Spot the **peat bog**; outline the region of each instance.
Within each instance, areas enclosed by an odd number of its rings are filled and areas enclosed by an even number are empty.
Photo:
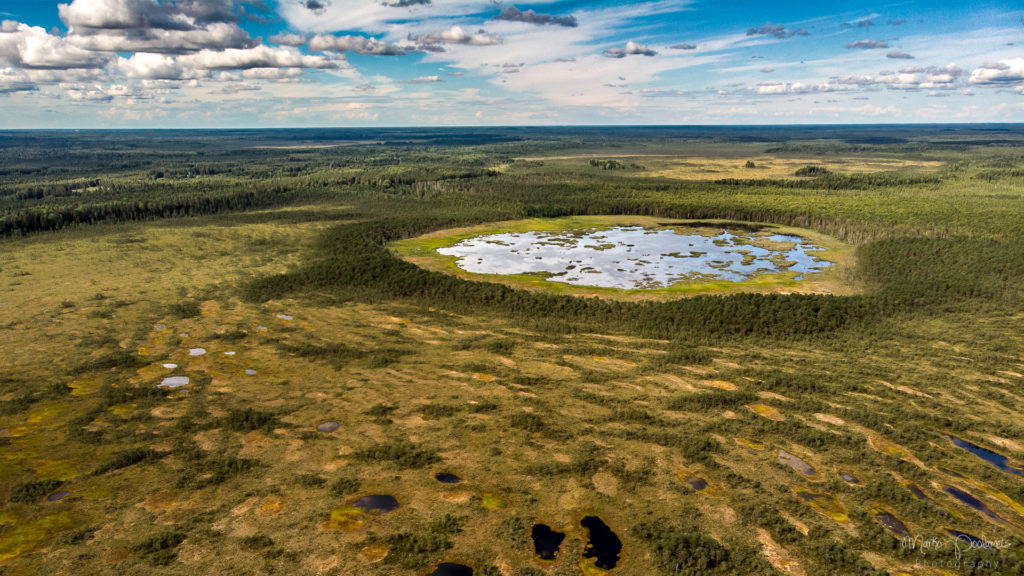
[[[728,575],[937,574],[916,560],[948,561],[958,538],[963,559],[996,574],[1024,573],[1024,313],[1024,129],[1008,125],[925,127],[441,129],[413,133],[333,130],[249,132],[243,149],[235,131],[0,133],[0,559],[2,573],[460,575]],[[922,552],[906,542],[938,542]]]

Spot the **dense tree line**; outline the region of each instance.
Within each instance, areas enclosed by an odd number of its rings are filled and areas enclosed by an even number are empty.
[[[440,216],[428,208],[419,216],[385,218],[339,227],[325,234],[308,266],[297,271],[258,280],[247,287],[246,296],[257,301],[309,290],[328,290],[349,297],[372,300],[404,299],[461,313],[490,313],[564,329],[587,330],[612,326],[647,337],[672,338],[687,332],[709,334],[779,338],[824,333],[866,325],[889,317],[921,310],[940,312],[956,305],[1000,305],[1020,301],[1024,294],[1018,280],[1024,276],[1024,245],[992,239],[941,238],[892,238],[867,244],[858,251],[859,271],[871,290],[864,296],[738,294],[727,296],[701,296],[667,302],[627,303],[516,290],[500,284],[469,281],[446,274],[428,271],[395,257],[386,247],[390,241],[436,230],[486,221],[531,216],[562,216],[572,212],[563,208],[527,206],[517,211],[502,208],[452,210]],[[695,213],[651,210],[654,215],[682,217],[722,217],[722,212]],[[600,201],[590,208],[596,213],[639,212],[637,204],[603,212],[607,207]],[[784,215],[761,216],[761,221],[786,221]]]
[[[63,207],[46,207],[20,210],[3,214],[0,218],[0,236],[15,235],[58,230],[72,226],[102,222],[119,222],[210,214],[226,211],[241,210],[281,203],[285,194],[271,190],[253,191],[232,192],[219,195],[178,195],[167,198],[80,205]]]
[[[858,174],[837,174],[819,166],[807,166],[796,171],[795,175],[806,178],[799,180],[777,179],[747,179],[729,178],[715,180],[716,184],[731,186],[760,187],[771,187],[783,189],[864,190],[873,188],[914,186],[939,184],[942,178],[935,175],[909,174],[897,172],[889,172]]]
[[[318,249],[318,255],[309,265],[298,271],[259,279],[247,287],[246,296],[254,301],[275,298],[299,291],[328,289],[349,296],[372,300],[406,299],[462,313],[492,313],[529,321],[558,322],[575,330],[586,330],[601,326],[617,326],[638,334],[658,338],[672,338],[685,331],[696,331],[707,334],[748,335],[779,337],[832,331],[873,317],[876,313],[864,298],[842,298],[829,295],[776,295],[740,294],[729,296],[704,296],[667,302],[628,303],[516,290],[500,284],[464,280],[447,274],[429,271],[395,257],[385,247],[387,241],[455,223],[445,220],[405,219],[344,226],[327,233]]]

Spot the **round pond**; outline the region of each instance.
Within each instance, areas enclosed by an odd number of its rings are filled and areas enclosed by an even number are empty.
[[[456,266],[468,272],[482,274],[541,274],[548,280],[582,286],[625,289],[666,288],[678,282],[707,280],[744,281],[763,274],[796,272],[795,281],[808,272],[820,272],[832,264],[815,256],[822,249],[798,236],[779,234],[763,236],[735,233],[725,230],[711,236],[668,228],[650,229],[639,226],[618,226],[601,230],[569,230],[554,232],[535,231],[492,234],[465,239],[450,247],[437,250],[440,254],[457,257]]]
[[[469,278],[484,278],[517,286],[546,288],[562,292],[589,294],[629,294],[635,297],[672,291],[743,290],[769,291],[850,292],[833,269],[851,264],[853,248],[833,238],[808,230],[765,224],[722,221],[661,220],[647,217],[574,217],[561,219],[502,222],[461,229],[441,231],[392,243],[397,254],[427,269],[442,270]]]

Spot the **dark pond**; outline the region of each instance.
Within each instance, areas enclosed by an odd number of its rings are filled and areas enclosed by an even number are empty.
[[[785,450],[781,449],[778,452],[778,459],[780,463],[785,464],[797,471],[809,476],[815,474],[815,469],[805,461],[797,456]]]
[[[614,568],[618,562],[622,547],[621,541],[601,519],[595,516],[586,516],[581,521],[581,526],[587,530],[589,538],[588,542],[582,554],[584,558],[594,558],[596,567],[607,570]]]
[[[707,488],[709,483],[704,479],[698,476],[693,475],[685,477],[684,482],[694,490],[698,492]]]
[[[988,462],[1003,471],[1020,476],[1024,476],[1024,467],[1016,465],[1010,463],[1007,457],[976,445],[970,442],[951,435],[943,435],[956,446],[963,449]]]
[[[463,481],[460,477],[454,474],[448,473],[437,473],[434,477],[436,481],[446,484],[457,484]]]
[[[945,529],[953,538],[969,543],[973,548],[985,548],[994,549],[991,543],[967,533],[952,529]]]
[[[50,494],[46,497],[46,501],[49,502],[59,501],[65,498],[71,494],[67,491],[58,491]]]
[[[938,467],[939,471],[948,475],[959,478],[965,478],[963,475],[951,470],[942,467]]]
[[[331,421],[329,422],[324,422],[316,426],[317,431],[325,433],[329,433],[337,430],[341,426],[336,422]]]
[[[875,514],[875,518],[883,525],[899,537],[909,537],[911,536],[910,532],[905,525],[897,518],[888,512],[880,511]]]
[[[473,568],[461,564],[444,562],[439,564],[438,564],[434,571],[428,573],[427,576],[471,576],[474,572]]]
[[[906,487],[916,499],[921,500],[929,500],[928,496],[927,496],[919,486],[911,483],[906,485]]]
[[[554,560],[565,537],[564,533],[552,530],[549,526],[542,524],[535,524],[532,528],[531,534],[534,544],[536,554],[543,560]]]
[[[969,493],[954,486],[947,485],[942,489],[947,493],[971,508],[976,510],[997,521],[1002,523],[1002,519],[978,499]]]
[[[387,495],[369,495],[360,498],[354,502],[352,506],[363,510],[366,512],[389,512],[399,508],[399,503],[393,496]]]

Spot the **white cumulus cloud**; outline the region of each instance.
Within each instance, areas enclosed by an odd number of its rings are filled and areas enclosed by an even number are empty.
[[[35,83],[31,81],[27,75],[23,71],[8,67],[0,69],[0,95],[22,92],[34,91],[38,89]]]
[[[307,42],[306,36],[294,33],[279,33],[281,34],[276,34],[269,37],[269,41],[280,45],[293,46],[301,46]]]
[[[476,32],[471,32],[459,26],[453,26],[445,30],[417,35],[409,35],[409,40],[423,44],[458,44],[476,46],[483,46],[498,45],[504,43],[501,35],[493,33],[480,29]]]
[[[309,41],[309,50],[316,52],[330,51],[341,52],[353,52],[359,54],[384,55],[405,55],[405,51],[392,44],[373,38],[349,35],[341,36],[335,36],[328,34],[318,34]]]
[[[987,63],[972,71],[969,78],[969,82],[973,84],[1007,84],[1024,82],[1024,58],[1012,58],[1014,59],[1003,60],[993,63]]]
[[[260,45],[251,48],[241,49],[205,50],[192,54],[177,57],[179,63],[190,68],[214,70],[248,69],[255,68],[279,68],[290,67],[328,69],[339,67],[331,60],[321,55],[306,55],[297,50],[289,48],[274,48],[264,45]]]
[[[100,68],[112,59],[112,55],[85,50],[69,44],[66,39],[49,34],[43,28],[11,21],[4,21],[0,30],[0,61],[16,67],[36,69]]]
[[[651,49],[646,45],[637,43],[632,41],[628,41],[624,48],[610,48],[603,51],[604,55],[611,58],[623,58],[630,55],[656,56],[657,52]]]
[[[119,58],[116,67],[118,71],[130,78],[155,79],[166,79],[170,80],[183,79],[187,76],[184,69],[174,57],[161,54],[147,53],[137,53],[128,58]]]
[[[335,61],[319,55],[307,55],[291,48],[277,48],[262,45],[247,49],[205,50],[192,54],[177,56],[139,52],[128,58],[119,58],[115,66],[118,71],[130,78],[175,80],[204,78],[209,76],[208,72],[233,70],[254,71],[245,77],[256,79],[278,79],[294,77],[301,74],[302,68],[325,69],[337,69],[343,67]]]
[[[136,51],[167,53],[183,53],[212,48],[239,48],[251,46],[256,42],[237,24],[233,0],[74,0],[69,4],[59,4],[58,14],[68,28],[68,40],[78,47],[91,50],[127,52]]]

